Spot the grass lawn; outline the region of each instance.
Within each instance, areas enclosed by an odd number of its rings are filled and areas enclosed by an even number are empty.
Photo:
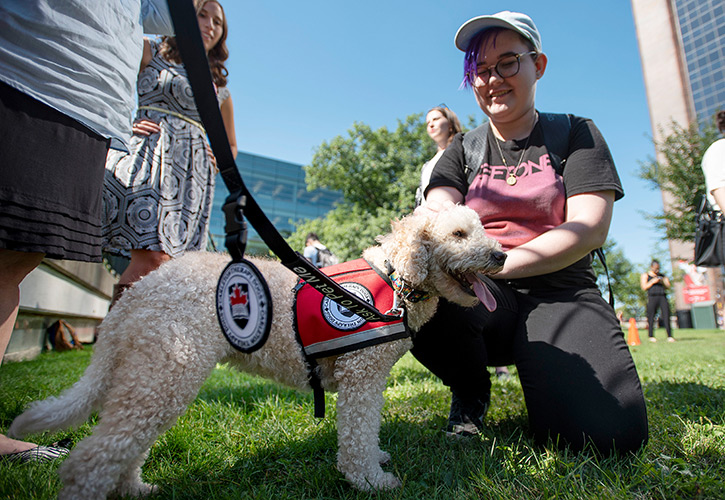
[[[525,408],[519,380],[495,381],[485,435],[467,440],[448,440],[441,431],[448,413],[449,395],[447,389],[408,354],[395,367],[387,388],[380,446],[391,453],[392,461],[386,467],[405,483],[396,491],[367,494],[354,491],[336,470],[335,396],[327,395],[327,417],[320,421],[314,418],[311,393],[302,393],[219,366],[201,389],[199,396],[175,426],[155,443],[144,468],[144,479],[161,487],[155,498],[174,499],[479,499],[483,498],[504,499],[721,499],[725,498],[725,331],[675,330],[676,343],[666,343],[663,329],[656,332],[660,342],[648,343],[645,332],[639,331],[644,344],[631,348],[644,386],[650,422],[650,443],[636,455],[615,459],[535,447],[529,435]],[[14,417],[31,401],[57,394],[77,380],[89,362],[92,346],[80,352],[46,353],[32,361],[5,364],[0,369],[0,431],[6,431]],[[54,499],[60,487],[55,465],[0,464],[0,498],[27,499]],[[66,437],[78,441],[91,432],[91,422],[78,429],[30,438],[45,445]]]

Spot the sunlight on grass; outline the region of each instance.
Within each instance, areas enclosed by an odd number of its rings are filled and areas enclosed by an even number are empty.
[[[634,499],[725,499],[725,333],[717,331],[678,330],[676,343],[657,342],[631,347],[646,396],[651,429],[649,445],[636,454],[620,458],[537,447],[530,438],[523,396],[514,366],[511,380],[493,379],[492,404],[482,437],[466,440],[450,440],[443,433],[451,397],[447,388],[408,354],[397,363],[387,384],[379,444],[393,456],[386,470],[393,472],[405,483],[401,489],[372,495],[353,490],[336,470],[335,394],[326,394],[326,419],[314,419],[312,393],[296,391],[219,364],[203,386],[198,396],[174,426],[157,440],[143,469],[145,479],[161,487],[156,498],[191,499],[436,499],[447,500],[491,498]],[[59,393],[77,380],[90,360],[91,346],[80,352],[44,353],[36,360],[0,366],[0,429],[4,431],[30,401]],[[0,498],[54,499],[60,487],[55,465],[4,465],[0,465]],[[91,433],[94,419],[77,429],[30,437],[45,445],[64,437],[78,441]]]

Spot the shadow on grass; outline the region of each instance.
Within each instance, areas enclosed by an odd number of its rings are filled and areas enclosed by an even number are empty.
[[[146,476],[160,486],[159,498],[245,498],[254,491],[253,498],[316,498],[327,499],[370,498],[370,494],[356,491],[336,469],[337,439],[335,425],[328,424],[305,436],[291,436],[283,443],[273,440],[257,443],[256,449],[230,456],[228,447],[203,458],[196,457],[192,464],[184,463],[185,450],[157,450],[151,455],[155,462],[146,468]],[[472,498],[473,478],[481,476],[485,464],[484,455],[493,455],[490,467],[498,467],[498,461],[506,458],[500,450],[510,453],[533,446],[521,431],[519,419],[502,422],[479,438],[452,439],[444,435],[437,419],[422,424],[409,422],[396,415],[386,415],[380,434],[380,447],[391,454],[391,461],[382,468],[396,475],[404,483],[404,490],[377,493],[374,498]],[[178,464],[174,467],[159,466],[159,460]],[[430,495],[438,491],[442,496]]]
[[[313,400],[311,391],[302,391],[287,387],[278,383],[260,378],[254,378],[245,384],[233,386],[215,385],[204,384],[196,398],[210,404],[217,403],[234,405],[247,414],[255,411],[258,406],[266,403],[272,398],[277,398],[294,405],[308,405],[312,408]]]

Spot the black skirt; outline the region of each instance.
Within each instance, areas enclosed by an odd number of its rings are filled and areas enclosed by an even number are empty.
[[[28,252],[41,252],[52,258],[97,262],[101,262],[101,210],[105,160],[110,140],[102,137],[75,120],[0,81],[0,248]]]

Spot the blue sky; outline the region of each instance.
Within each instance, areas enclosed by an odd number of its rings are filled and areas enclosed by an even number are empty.
[[[398,120],[444,102],[464,120],[471,114],[480,120],[482,114],[469,90],[458,90],[462,71],[462,53],[453,46],[453,36],[460,25],[471,17],[506,10],[525,12],[533,18],[542,35],[543,49],[550,59],[546,73],[537,86],[537,108],[542,111],[572,113],[594,119],[609,144],[625,189],[625,198],[616,203],[610,234],[631,262],[644,266],[652,256],[665,257],[666,247],[640,212],[661,210],[661,196],[637,177],[638,165],[655,154],[630,1],[624,0],[601,2],[571,0],[487,2],[461,0],[457,2],[400,0],[353,2],[323,0],[258,2],[222,1],[229,21],[229,86],[234,100],[236,130],[239,150],[301,164],[308,164],[320,142],[345,134],[356,120],[377,127],[395,128]]]

